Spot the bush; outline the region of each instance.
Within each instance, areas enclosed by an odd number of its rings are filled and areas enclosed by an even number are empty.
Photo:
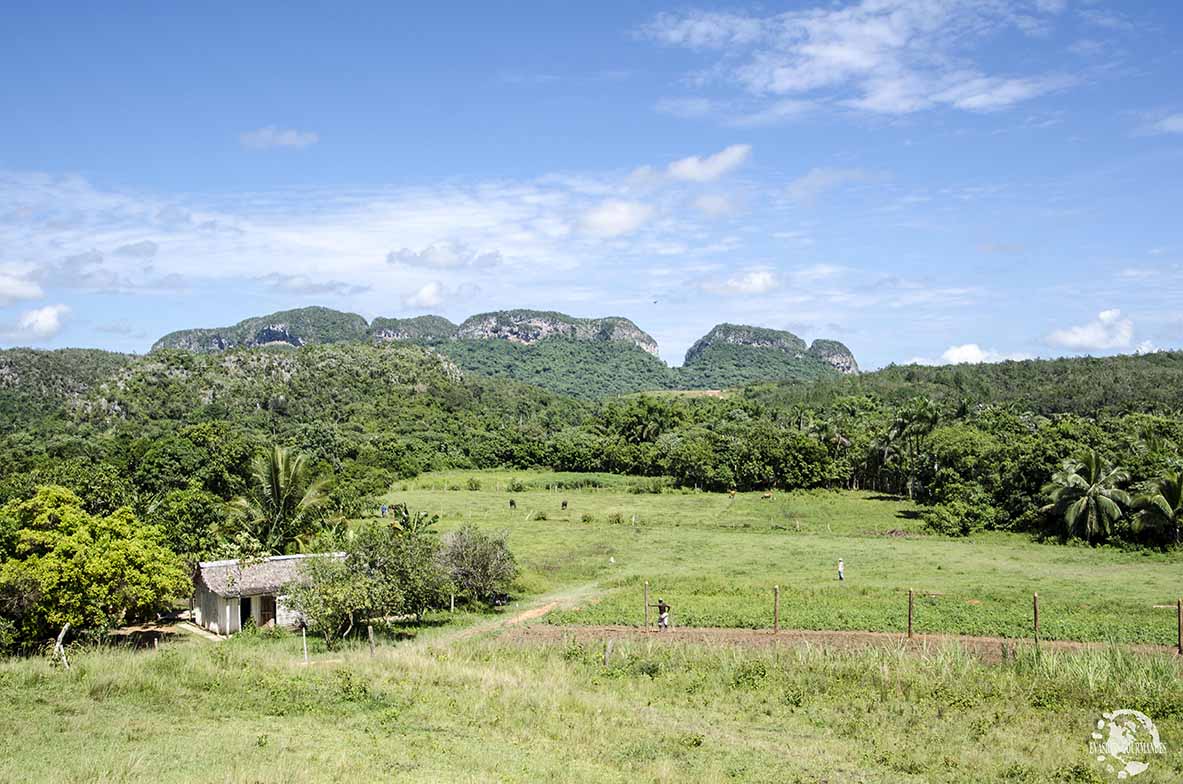
[[[618,512],[614,512],[608,515],[608,522],[613,525],[619,525],[623,524],[624,520],[622,514]]]
[[[987,504],[974,504],[964,500],[957,499],[931,507],[922,513],[922,518],[927,528],[933,532],[950,536],[967,536],[974,532],[993,527],[997,516],[997,510]]]
[[[583,513],[580,520],[584,523],[591,523],[594,521],[594,517],[589,513]]]
[[[507,491],[515,493],[525,491],[525,484],[515,477],[510,479],[507,485]]]
[[[481,490],[482,484],[480,480],[475,477],[470,477],[467,481],[467,489],[470,491],[477,491]]]
[[[537,511],[533,514],[532,519],[536,521],[547,521],[547,514],[542,511]]]
[[[439,560],[461,593],[474,600],[490,603],[496,594],[502,593],[518,574],[517,563],[508,547],[505,531],[494,535],[484,533],[471,524],[444,536]]]

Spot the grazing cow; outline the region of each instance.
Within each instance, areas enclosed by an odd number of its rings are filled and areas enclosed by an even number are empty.
[[[513,498],[509,499],[509,508],[512,509],[516,509],[516,502]]]
[[[761,498],[765,500],[770,500],[772,497],[772,493],[773,492],[769,491],[762,494]]]
[[[728,490],[729,498],[734,499],[736,495],[736,489],[732,488]]]
[[[561,503],[561,510],[565,512],[568,508],[568,501],[564,499]]]

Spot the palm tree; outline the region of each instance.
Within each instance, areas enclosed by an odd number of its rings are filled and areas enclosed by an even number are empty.
[[[1134,526],[1136,531],[1148,529],[1169,537],[1176,546],[1181,543],[1181,527],[1183,527],[1183,470],[1168,472],[1152,483],[1149,492],[1137,498],[1134,505],[1138,511],[1134,519]]]
[[[1112,524],[1123,516],[1123,507],[1130,505],[1130,496],[1118,487],[1129,480],[1129,474],[1123,469],[1112,466],[1093,449],[1085,451],[1078,459],[1068,459],[1042,491],[1053,502],[1043,509],[1063,517],[1066,536],[1075,535],[1090,541],[1107,537],[1111,532]]]
[[[258,541],[265,551],[272,553],[282,553],[315,528],[321,521],[327,497],[324,480],[314,480],[305,456],[280,446],[273,446],[270,450],[257,454],[252,463],[252,470],[246,493],[231,502],[232,511],[245,532]]]
[[[927,437],[936,427],[940,419],[940,413],[935,403],[927,397],[920,396],[914,398],[898,411],[888,432],[887,438],[894,450],[901,469],[906,479],[907,494],[910,499],[914,497],[914,484],[924,452],[925,441]]]

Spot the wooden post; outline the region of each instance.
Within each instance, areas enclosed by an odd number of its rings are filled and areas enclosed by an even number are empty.
[[[606,642],[603,658],[603,662],[605,667],[609,666],[611,655],[613,650],[614,640],[610,639]]]
[[[367,624],[367,629],[370,653],[372,657],[375,653],[375,642],[374,633],[372,625]]]
[[[649,583],[646,579],[644,583],[643,593],[644,591],[644,628],[647,629],[649,622]]]
[[[779,632],[780,597],[780,589],[778,584],[774,588],[774,634]]]
[[[1177,650],[1179,655],[1183,655],[1183,597],[1177,600],[1177,628],[1178,632],[1177,643]]]
[[[455,608],[455,596],[453,592],[450,596],[450,612],[454,614]]]
[[[301,626],[303,642],[303,651],[304,661],[306,665],[309,660],[308,653],[306,631],[306,627],[302,624]]]
[[[1034,638],[1037,645],[1038,645],[1040,632],[1039,627],[1039,603],[1038,594],[1037,592],[1033,594],[1033,611],[1034,633]]]
[[[913,634],[914,601],[914,593],[913,589],[909,589],[908,594],[908,605],[907,628],[907,638],[912,640]]]

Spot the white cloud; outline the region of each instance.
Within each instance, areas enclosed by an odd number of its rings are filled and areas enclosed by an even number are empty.
[[[734,209],[734,204],[728,197],[717,194],[705,194],[696,198],[694,202],[694,206],[705,215],[712,217],[720,217],[731,213]]]
[[[501,263],[503,259],[498,250],[478,251],[462,243],[445,241],[433,243],[416,252],[407,248],[387,254],[386,259],[388,263],[441,269],[471,267],[490,267]]]
[[[665,98],[658,100],[654,107],[657,112],[684,119],[704,117],[714,113],[717,109],[716,104],[709,99],[700,97],[684,97],[680,98]]]
[[[788,197],[795,202],[806,204],[813,203],[817,197],[826,192],[849,184],[868,181],[874,176],[866,170],[855,168],[834,168],[818,167],[810,170],[805,174],[789,183],[787,190]]]
[[[1005,353],[990,349],[984,349],[975,343],[951,346],[942,353],[939,359],[934,360],[922,357],[917,357],[910,360],[910,364],[934,365],[995,363],[1010,360],[1018,361],[1032,358],[1031,354],[1021,353]]]
[[[609,199],[586,211],[582,217],[582,223],[584,230],[593,235],[608,238],[622,236],[636,231],[649,219],[653,212],[653,207],[642,203],[613,199]]]
[[[40,298],[43,294],[41,287],[34,281],[23,276],[11,273],[0,271],[0,307],[5,306],[17,301],[35,299]]]
[[[1153,353],[1158,350],[1157,346],[1150,340],[1144,340],[1138,344],[1135,350],[1135,354],[1144,354]]]
[[[761,127],[775,125],[800,118],[816,109],[817,105],[812,101],[796,99],[781,99],[758,110],[745,112],[734,115],[727,121],[728,125],[741,128],[750,127]]]
[[[1048,343],[1074,350],[1107,350],[1127,348],[1131,345],[1134,333],[1134,323],[1128,318],[1122,318],[1120,309],[1108,309],[1099,313],[1097,319],[1087,324],[1069,327],[1052,332],[1048,337]]]
[[[149,240],[126,244],[118,247],[113,251],[115,255],[137,258],[153,258],[157,253],[159,249],[157,243]]]
[[[780,282],[775,272],[769,269],[761,268],[755,268],[741,273],[721,281],[709,281],[703,284],[702,288],[706,291],[722,294],[739,295],[752,295],[763,294],[780,287]]]
[[[692,156],[671,163],[667,170],[670,177],[679,180],[698,182],[710,182],[741,166],[749,157],[752,146],[744,144],[732,145],[713,155],[704,157]]]
[[[696,11],[660,14],[640,32],[663,45],[721,52],[722,59],[702,77],[729,79],[756,96],[809,96],[873,113],[903,114],[942,105],[973,111],[988,111],[1007,107],[1068,85],[1071,81],[1054,74],[990,74],[979,69],[969,57],[978,42],[1013,28],[1032,37],[1045,35],[1065,4],[1060,0],[925,0],[862,0],[837,4],[826,4],[763,16]]]
[[[1148,125],[1146,131],[1153,134],[1176,134],[1183,133],[1183,113],[1177,113],[1162,118]]]
[[[279,148],[302,149],[311,146],[319,141],[319,136],[316,132],[304,131],[293,129],[282,129],[275,126],[268,126],[240,134],[240,142],[243,147],[250,149],[262,150]]]
[[[64,317],[69,313],[69,307],[63,304],[57,304],[35,309],[26,312],[21,315],[12,336],[17,339],[25,339],[37,341],[43,340],[53,337],[61,330]]]
[[[414,308],[434,308],[444,303],[444,294],[443,285],[437,281],[426,283],[421,287],[412,295],[405,299],[405,304]]]
[[[669,45],[700,49],[724,48],[729,46],[751,44],[765,36],[765,26],[763,21],[739,14],[718,13],[697,11],[686,15],[662,13],[649,25],[642,29],[642,33]]]

